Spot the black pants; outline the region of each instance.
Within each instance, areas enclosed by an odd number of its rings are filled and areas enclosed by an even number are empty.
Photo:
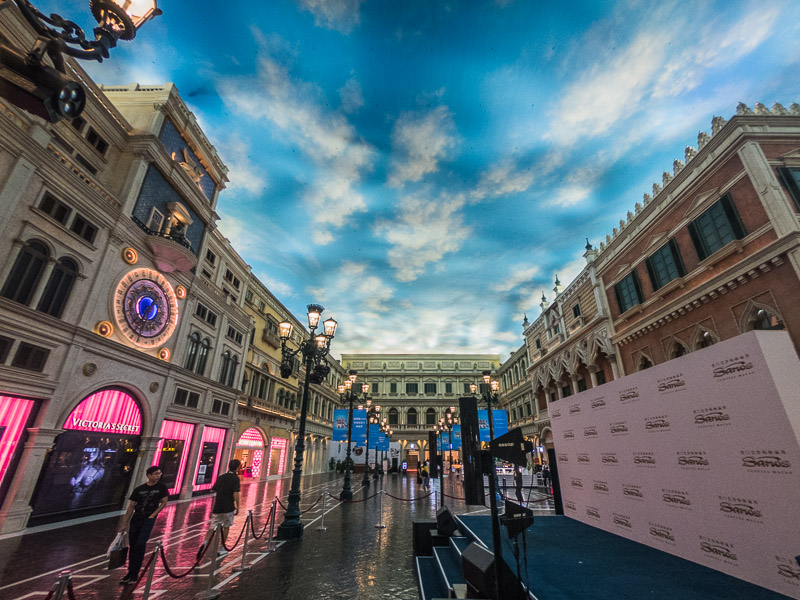
[[[522,487],[516,487],[516,496],[519,503],[523,503],[523,500]]]
[[[129,554],[128,570],[127,577],[137,579],[145,556],[147,542],[154,526],[155,519],[132,519],[129,528],[129,541],[130,545]]]

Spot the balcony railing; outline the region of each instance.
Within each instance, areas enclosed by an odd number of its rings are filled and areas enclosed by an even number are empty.
[[[191,249],[191,242],[182,234],[179,235],[167,234],[149,229],[140,219],[133,215],[131,217],[134,222],[148,235],[170,240],[183,246],[188,249]]]

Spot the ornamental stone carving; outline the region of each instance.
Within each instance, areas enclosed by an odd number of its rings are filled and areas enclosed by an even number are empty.
[[[746,105],[742,101],[737,106],[737,113],[736,111],[737,116],[747,116],[753,114],[752,110]]]
[[[719,116],[714,116],[711,123],[712,129],[712,136],[716,135],[724,126],[727,122],[723,117]],[[751,112],[748,114],[752,114]]]
[[[698,151],[703,149],[702,148],[710,141],[710,136],[705,132],[699,132],[698,135]]]
[[[673,161],[673,171],[674,175],[676,175],[684,168],[684,164],[681,160],[677,159]]]
[[[789,114],[787,110],[781,104],[777,102],[773,104],[772,109],[772,113],[773,115],[777,115],[784,116]]]
[[[694,147],[690,146],[686,146],[685,151],[685,161],[688,165],[688,163],[695,155],[696,157],[697,151]]]

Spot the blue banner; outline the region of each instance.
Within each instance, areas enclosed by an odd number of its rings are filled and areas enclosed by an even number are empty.
[[[352,440],[355,445],[363,446],[366,444],[367,428],[367,411],[364,409],[359,410],[354,408],[353,412],[352,435]]]
[[[371,450],[376,448],[379,441],[379,437],[380,429],[378,423],[373,423],[369,425],[369,434],[368,438],[369,448]]]
[[[347,441],[348,417],[348,409],[335,409],[334,412],[333,441]]]
[[[498,438],[508,432],[508,419],[506,410],[492,410],[493,422],[494,438]],[[478,410],[478,416],[480,436],[480,441],[485,442],[490,442],[490,433],[488,419],[488,410]]]
[[[461,425],[455,425],[452,434],[453,434],[452,447],[453,450],[461,450]]]
[[[389,449],[388,439],[382,430],[378,435],[378,441],[377,450],[382,452]]]

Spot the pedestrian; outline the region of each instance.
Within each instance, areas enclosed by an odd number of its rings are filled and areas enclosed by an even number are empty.
[[[522,492],[523,486],[522,471],[521,467],[516,467],[514,473],[514,481],[517,499],[521,506],[523,503],[523,497]]]
[[[549,487],[551,476],[549,465],[545,464],[543,467],[542,471],[542,475],[543,481],[545,487]]]
[[[423,487],[425,489],[430,489],[430,474],[427,465],[427,461],[423,463],[422,469]]]
[[[128,506],[118,531],[123,532],[128,529],[130,547],[128,561],[128,572],[120,581],[120,585],[132,585],[137,582],[146,551],[146,545],[153,528],[157,516],[167,504],[169,493],[166,485],[159,483],[163,472],[159,466],[151,466],[146,470],[147,482],[135,488],[130,495]]]
[[[236,458],[229,462],[228,472],[218,477],[212,488],[216,495],[212,511],[212,516],[209,529],[206,534],[205,539],[198,550],[197,555],[199,560],[210,540],[216,527],[220,525],[221,543],[217,556],[225,556],[228,552],[224,546],[230,528],[233,524],[235,516],[239,514],[240,496],[240,481],[237,473],[241,463]]]

